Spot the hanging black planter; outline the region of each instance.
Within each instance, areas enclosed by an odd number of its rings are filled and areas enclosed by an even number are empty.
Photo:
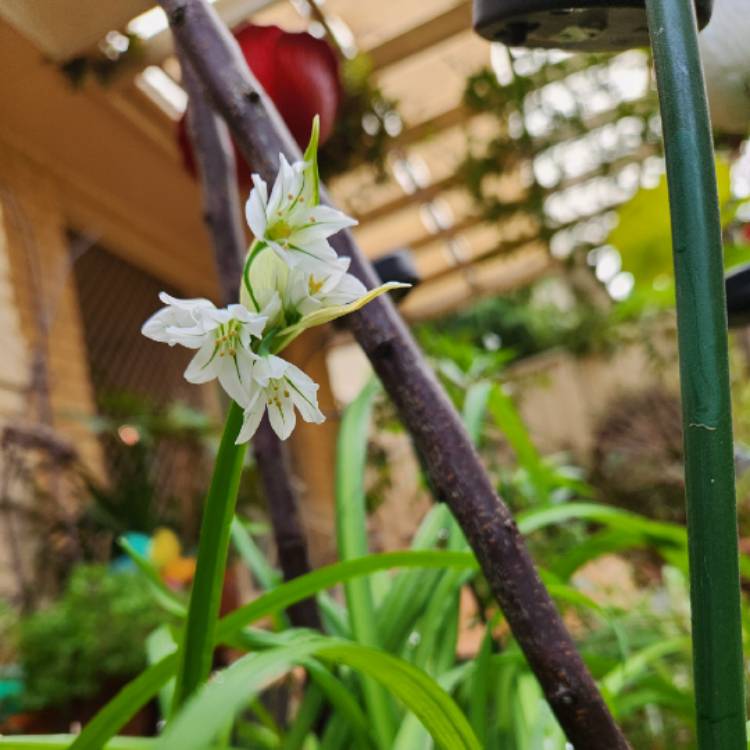
[[[644,0],[474,0],[474,28],[482,36],[492,41],[499,41],[511,46],[523,46],[588,51],[618,50],[648,45],[649,41]],[[713,0],[694,0],[700,28],[707,24],[711,15]]]

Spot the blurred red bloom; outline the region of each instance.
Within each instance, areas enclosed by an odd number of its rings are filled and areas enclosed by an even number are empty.
[[[328,43],[305,32],[295,33],[287,32],[276,26],[260,26],[249,24],[233,31],[248,65],[271,99],[300,147],[304,148],[309,137],[313,117],[318,114],[320,118],[320,145],[324,143],[331,135],[342,94],[338,59]],[[196,171],[185,115],[178,124],[178,141],[186,167],[195,177]],[[238,180],[242,190],[247,191],[250,186],[251,165],[247,165],[235,147],[238,166]]]

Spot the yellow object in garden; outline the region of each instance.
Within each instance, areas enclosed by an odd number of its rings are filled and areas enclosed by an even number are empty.
[[[165,527],[157,528],[153,535],[150,551],[150,556],[153,563],[156,568],[162,570],[180,558],[182,549],[180,541],[175,532],[170,529]]]
[[[191,582],[194,576],[196,567],[196,559],[192,557],[188,558],[182,557],[178,557],[172,561],[162,569],[162,574],[164,579],[167,584],[172,586],[181,587]]]

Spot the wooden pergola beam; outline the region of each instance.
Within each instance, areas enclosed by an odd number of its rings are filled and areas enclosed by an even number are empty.
[[[405,194],[385,202],[367,211],[354,215],[361,226],[376,220],[384,218],[396,211],[416,203],[425,203],[434,199],[441,193],[448,189],[462,184],[462,177],[458,174],[452,174],[440,179],[421,189],[409,194]],[[610,173],[618,171],[631,164],[641,162],[648,157],[658,153],[658,145],[645,143],[632,153],[605,165]],[[603,164],[593,169],[574,177],[564,179],[545,192],[549,194],[557,193],[585,182],[598,176],[602,171]],[[505,204],[509,207],[523,208],[524,203],[524,197],[517,201],[511,201]],[[425,237],[425,242],[430,240]]]
[[[544,244],[539,240],[538,235],[526,235],[519,239],[511,241],[501,241],[475,253],[463,263],[447,264],[441,269],[424,277],[421,284],[426,285],[451,276],[456,273],[461,274],[476,269],[476,264],[504,255],[510,255],[533,243]]]
[[[420,52],[445,40],[463,31],[471,30],[472,21],[471,1],[463,0],[458,5],[413,27],[365,52],[371,60],[374,70],[379,70]]]
[[[413,251],[417,251],[437,241],[444,240],[449,240],[455,237],[459,234],[478,225],[485,220],[479,215],[471,214],[464,217],[452,225],[444,228],[436,232],[425,234],[410,241],[402,243]]]
[[[462,103],[435,116],[409,126],[391,141],[391,149],[402,148],[427,139],[455,126],[460,125],[478,114]]]
[[[220,0],[216,5],[216,9],[223,22],[230,28],[237,26],[247,20],[251,15],[279,2],[279,0]],[[171,33],[166,29],[146,40],[142,45],[135,63],[141,69],[149,65],[161,65],[164,60],[175,52]]]
[[[421,285],[406,299],[401,308],[402,314],[411,322],[433,319],[460,309],[468,303],[529,284],[556,268],[558,264],[549,254],[543,243],[528,241],[506,256],[491,255],[482,261],[471,266],[472,277],[468,277],[464,268],[456,267],[451,273],[436,277]],[[461,292],[451,299],[450,289],[453,283]]]
[[[354,215],[361,226],[385,217],[394,212],[415,203],[424,203],[428,202],[444,191],[463,182],[458,174],[451,174],[409,194],[400,195],[373,208]]]

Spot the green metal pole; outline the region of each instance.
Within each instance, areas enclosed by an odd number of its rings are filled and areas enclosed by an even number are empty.
[[[684,434],[694,665],[698,742],[700,750],[747,750],[737,534],[726,315],[721,234],[712,138],[697,40],[697,24],[692,0],[646,0],[662,115],[670,198],[677,297],[677,310]]]

